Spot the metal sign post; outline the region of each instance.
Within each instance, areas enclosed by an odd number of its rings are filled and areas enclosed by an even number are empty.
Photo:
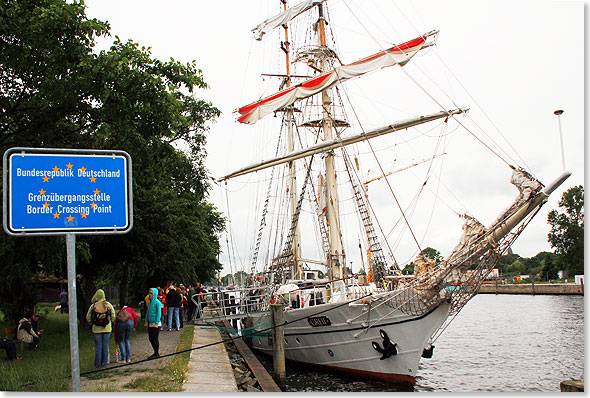
[[[68,300],[69,326],[70,340],[71,362],[72,386],[72,392],[80,392],[80,373],[79,356],[78,337],[77,306],[76,284],[75,243],[75,234],[69,232],[66,236],[67,262],[68,282]]]
[[[11,148],[5,152],[3,160],[3,227],[6,233],[13,236],[27,237],[41,235],[65,235],[67,254],[69,324],[72,380],[72,391],[80,392],[80,385],[76,276],[76,234],[121,234],[129,232],[133,225],[132,186],[131,158],[125,151],[79,150],[44,148]]]

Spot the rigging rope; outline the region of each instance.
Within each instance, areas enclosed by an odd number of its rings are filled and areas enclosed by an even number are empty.
[[[447,111],[443,105],[439,102],[421,85],[402,67],[400,67],[403,73],[429,98],[436,104],[439,106],[442,111]],[[479,142],[492,153],[509,166],[511,166],[509,162],[507,161],[489,146],[485,143],[470,130],[452,115],[449,115],[454,119]],[[386,54],[386,49],[377,40],[370,32],[366,26],[361,22],[357,15],[353,12],[345,1],[342,1],[346,6],[352,15],[357,21],[360,25],[371,38],[379,47]],[[387,53],[390,58],[391,54]]]
[[[417,246],[421,250],[420,245],[410,225],[408,220],[405,215],[403,210],[391,186],[391,185],[387,179],[384,179],[393,197],[412,236]],[[382,176],[386,174],[369,140],[365,141],[368,145],[376,161],[380,171]],[[363,133],[367,133],[362,125],[361,125],[359,117],[353,108],[353,113]]]
[[[517,155],[528,170],[532,170],[526,163],[523,158],[518,152],[510,143],[504,135],[496,124],[487,113],[485,110],[471,94],[458,78],[443,60],[438,50],[436,52],[437,56],[443,65],[467,94],[473,101],[482,112],[488,121],[493,125],[496,130],[508,145],[515,153]],[[511,158],[509,154],[505,153],[507,157]],[[493,143],[494,141],[492,138],[488,136]],[[512,161],[517,165],[519,163]],[[483,133],[485,130],[481,129]],[[497,143],[496,146],[500,147]]]

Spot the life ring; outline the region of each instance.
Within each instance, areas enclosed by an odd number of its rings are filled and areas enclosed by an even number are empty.
[[[301,301],[301,308],[305,307],[304,306],[304,299],[301,295],[300,299]]]
[[[273,295],[271,299],[270,300],[270,304],[275,304],[276,302],[276,295]]]

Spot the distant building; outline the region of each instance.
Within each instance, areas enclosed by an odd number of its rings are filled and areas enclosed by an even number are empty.
[[[490,279],[499,278],[499,269],[495,268],[497,269],[492,269],[489,274],[488,274],[486,279]]]
[[[531,275],[520,275],[515,277],[516,281],[521,281],[527,279],[531,279]]]

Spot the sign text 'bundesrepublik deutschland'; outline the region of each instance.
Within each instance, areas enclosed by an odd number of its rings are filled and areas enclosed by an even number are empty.
[[[50,153],[15,152],[8,154],[8,227],[9,233],[44,232],[56,233],[94,231],[124,231],[130,227],[130,184],[128,184],[128,166],[129,156],[121,151],[112,151],[108,154]]]

